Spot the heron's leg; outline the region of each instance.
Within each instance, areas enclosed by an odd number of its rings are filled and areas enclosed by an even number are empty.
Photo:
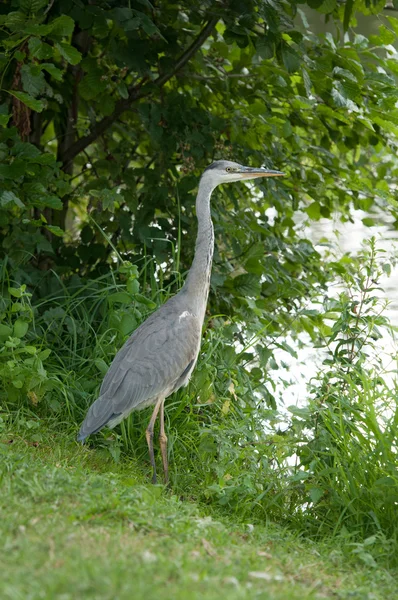
[[[164,420],[164,399],[160,407],[160,434],[159,438],[163,464],[164,472],[164,477],[165,483],[167,486],[169,481],[168,468],[167,444],[167,437],[165,433]]]
[[[154,432],[154,427],[159,410],[164,400],[162,397],[157,400],[149,423],[146,432],[146,438],[149,450],[150,461],[153,469],[152,483],[157,483],[156,471],[156,467],[155,463],[153,442]]]

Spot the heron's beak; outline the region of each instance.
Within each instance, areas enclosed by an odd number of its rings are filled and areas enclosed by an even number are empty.
[[[242,179],[249,179],[261,177],[269,177],[284,176],[285,173],[275,170],[271,170],[264,168],[259,168],[243,167],[240,173]]]

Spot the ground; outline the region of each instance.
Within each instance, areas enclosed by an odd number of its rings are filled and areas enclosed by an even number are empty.
[[[271,523],[243,523],[210,506],[199,506],[189,499],[179,498],[162,486],[152,486],[138,465],[123,458],[117,465],[105,452],[95,448],[90,450],[74,442],[72,435],[48,431],[39,444],[3,429],[0,439],[2,486],[0,523],[3,551],[0,556],[0,597],[4,600],[74,600],[78,599],[113,600],[212,599],[306,600],[323,598],[373,600],[398,598],[398,585],[395,575],[380,566],[371,567],[358,560],[348,559],[336,541],[316,542],[302,539],[298,534]]]

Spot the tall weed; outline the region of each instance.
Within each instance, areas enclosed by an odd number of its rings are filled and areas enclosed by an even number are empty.
[[[396,509],[398,500],[396,356],[388,374],[379,354],[383,330],[393,331],[384,315],[378,281],[390,264],[372,240],[358,259],[344,257],[333,266],[340,275],[340,294],[325,296],[321,310],[306,311],[313,322],[313,338],[325,356],[321,369],[309,385],[307,405],[289,407],[289,412],[278,410],[268,392],[252,354],[243,348],[240,323],[220,315],[208,318],[199,361],[189,386],[167,400],[166,413],[173,490],[183,496],[190,495],[246,519],[272,519],[285,522],[313,536],[335,534],[349,541],[351,551],[366,561],[385,554],[390,560],[397,547]],[[175,287],[174,281],[164,287],[152,261],[146,261],[141,270],[129,263],[120,263],[112,272],[92,280],[74,276],[66,282],[49,274],[48,296],[33,301],[25,286],[15,282],[3,262],[0,316],[0,395],[2,404],[26,426],[26,415],[49,416],[75,433],[90,403],[94,400],[107,367],[126,338],[155,307],[165,301]],[[113,432],[103,431],[90,443],[103,444],[117,461],[121,452],[133,453],[149,469],[145,432],[151,409],[135,413]],[[272,348],[285,342],[274,338],[262,352],[265,361],[272,361]]]

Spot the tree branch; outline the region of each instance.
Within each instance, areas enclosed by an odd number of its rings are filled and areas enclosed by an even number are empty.
[[[203,44],[212,32],[218,21],[218,17],[212,17],[201,31],[197,37],[177,61],[172,71],[166,74],[160,75],[152,82],[150,87],[146,88],[143,84],[146,82],[146,78],[137,86],[129,90],[129,94],[128,98],[119,100],[116,104],[114,111],[111,115],[105,117],[95,125],[87,135],[82,137],[72,144],[64,153],[63,168],[65,169],[75,157],[92,143],[112,125],[120,116],[124,112],[130,108],[131,104],[151,94],[154,86],[161,88],[183,67],[184,67]]]

